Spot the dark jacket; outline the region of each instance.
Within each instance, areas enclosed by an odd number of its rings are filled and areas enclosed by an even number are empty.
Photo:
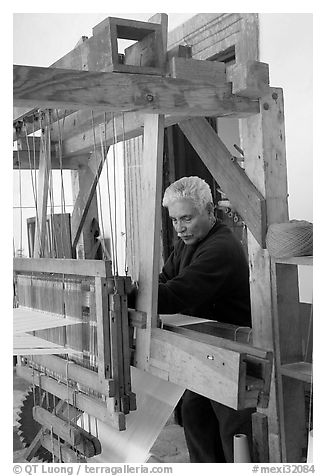
[[[231,230],[224,224],[217,222],[203,240],[195,245],[186,245],[180,238],[159,275],[158,313],[165,314],[181,313],[228,323],[246,326],[251,326],[250,307],[249,273],[247,260],[241,245]]]

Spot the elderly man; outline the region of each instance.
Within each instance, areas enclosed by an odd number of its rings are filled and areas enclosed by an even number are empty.
[[[213,201],[210,188],[206,182],[198,177],[184,177],[172,184],[166,189],[163,200],[163,206],[168,208],[169,214],[179,239],[172,253],[165,264],[159,278],[158,312],[168,314],[181,313],[244,326],[251,326],[248,264],[242,247],[230,229],[215,218]],[[233,462],[233,434],[238,433],[245,433],[251,442],[251,414],[255,409],[236,411],[187,389],[182,399],[182,417],[185,435],[191,462]]]

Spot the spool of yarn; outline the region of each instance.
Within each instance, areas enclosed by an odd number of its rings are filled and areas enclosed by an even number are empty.
[[[304,256],[309,256],[313,254],[313,226],[310,222],[302,220],[291,220],[287,222],[271,224],[268,229],[266,237],[266,247],[271,256],[275,258],[286,258]]]
[[[248,440],[247,435],[243,434],[235,434],[233,439],[234,441],[234,463],[250,463],[251,461]]]

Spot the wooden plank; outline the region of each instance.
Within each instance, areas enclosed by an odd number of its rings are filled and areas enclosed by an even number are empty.
[[[262,463],[269,463],[269,455],[268,432],[268,420],[267,416],[259,412],[255,412],[252,416],[252,421],[253,443],[253,462]]]
[[[30,462],[37,452],[41,445],[41,440],[44,430],[41,428],[36,435],[31,443],[25,451],[24,454],[24,458],[29,462]]]
[[[51,157],[51,166],[52,170],[77,170],[81,167],[85,167],[88,162],[88,154],[81,155],[76,157],[64,157],[61,162],[57,157],[52,154]],[[35,168],[38,169],[39,167],[39,156],[38,154],[34,163],[34,158],[32,158],[32,162],[30,162],[30,154],[26,149],[21,151],[13,151],[13,170],[30,170]]]
[[[69,275],[87,276],[108,277],[112,276],[111,265],[110,261],[93,260],[58,259],[44,258],[37,259],[32,258],[13,258],[13,270],[20,273],[28,272],[41,273],[70,274]]]
[[[214,86],[197,80],[188,80],[146,75],[136,75],[124,73],[117,73],[97,72],[14,65],[14,105],[27,105],[37,100],[42,107],[61,107],[82,109],[89,108],[105,111],[119,112],[140,110],[145,113],[170,114],[179,114],[199,116],[226,116],[233,112],[244,113],[244,115],[257,113],[257,101],[231,95],[229,83],[221,83]],[[117,90],[121,91],[119,95],[115,94]]]
[[[52,243],[50,256],[57,258],[61,258],[68,259],[72,258],[71,230],[71,226],[70,213],[51,214],[49,218],[51,228],[52,236]]]
[[[182,122],[179,126],[206,166],[226,194],[253,234],[262,247],[265,242],[266,226],[265,201],[263,196],[244,172],[242,168],[234,161],[231,154],[213,129],[205,119],[193,118],[187,121]]]
[[[237,342],[233,340],[227,339],[213,335],[206,334],[180,326],[174,326],[170,324],[165,324],[164,329],[168,330],[174,333],[179,334],[197,341],[221,348],[232,350],[236,352],[245,353],[259,358],[264,359],[270,360],[272,354],[268,351],[242,342]]]
[[[260,100],[260,114],[250,118],[240,121],[241,147],[244,151],[246,173],[266,199],[267,224],[288,221],[288,216],[285,141],[283,96],[281,89],[271,88]],[[253,235],[249,231],[248,236],[248,245],[250,268],[250,278],[253,337],[254,344],[274,351],[275,359],[275,372],[272,379],[269,409],[263,411],[268,416],[270,462],[278,462],[286,460],[285,427],[285,417],[282,393],[283,385],[279,372],[280,358],[277,305],[271,279],[272,272],[270,258],[268,252],[260,247]],[[295,292],[298,285],[294,274],[288,276],[287,288],[292,289],[291,293]],[[292,334],[294,326],[284,322]],[[297,403],[292,400],[287,400],[294,407]],[[288,310],[291,315],[291,303]]]
[[[96,308],[97,330],[97,342],[98,364],[98,374],[99,378],[102,383],[108,378],[112,377],[111,358],[111,335],[109,317],[109,300],[108,287],[106,278],[95,277],[95,296]],[[116,387],[114,391],[118,391]]]
[[[312,382],[312,363],[308,362],[292,362],[294,363],[284,364],[281,367],[281,371],[282,375],[305,382],[311,384]]]
[[[111,378],[104,381],[100,380],[97,372],[91,370],[81,366],[70,360],[60,358],[53,355],[42,355],[38,356],[33,356],[33,362],[34,362],[55,372],[56,373],[68,378],[86,387],[110,397],[114,396],[114,382]]]
[[[214,61],[204,61],[193,59],[189,59],[181,57],[173,57],[169,63],[168,68],[169,73],[172,78],[176,78],[185,79],[189,78],[196,79],[210,83],[214,85],[226,82],[226,68],[225,63]]]
[[[105,122],[103,113],[94,112],[95,142],[96,149],[101,148],[101,141],[108,146],[118,142],[143,135],[144,121],[144,115],[139,112],[132,112],[115,115],[115,134],[113,134],[112,125],[108,119]],[[62,147],[64,159],[78,155],[87,153],[91,153],[94,149],[94,131],[92,126],[91,113],[86,111],[79,111],[66,119],[63,135],[63,142]],[[165,127],[175,124],[185,119],[185,117],[180,115],[172,116],[165,116]],[[56,140],[59,138],[52,134],[53,139]]]
[[[284,415],[283,419],[284,429],[284,434],[282,443],[285,448],[283,455],[284,462],[295,463],[302,461],[302,455],[303,455],[307,445],[307,440],[305,402],[305,383],[296,379],[290,378],[283,376],[282,379],[282,388],[283,392],[280,396],[283,400],[283,407]]]
[[[92,155],[88,166],[81,171],[79,192],[75,201],[71,220],[72,240],[72,247],[75,251],[83,229],[87,216],[90,207],[95,195],[96,189],[106,157],[108,150],[106,149],[102,151],[96,151]]]
[[[142,22],[133,22],[135,27],[134,31],[137,36],[138,42],[125,49],[124,64],[115,69],[117,71],[132,71],[144,74],[164,74],[165,68],[165,57],[167,38],[167,26],[168,18],[166,14],[157,14],[149,19],[148,23]],[[118,37],[121,33],[121,19],[117,19],[117,25]],[[143,28],[143,33],[139,34],[139,28]],[[128,69],[128,65],[132,65],[133,69]],[[126,30],[130,32],[129,24]]]
[[[140,243],[140,255],[142,258],[140,262],[139,277],[139,288],[136,303],[136,310],[142,311],[147,313],[147,320],[146,329],[137,329],[137,334],[135,358],[135,366],[144,370],[148,369],[151,337],[151,327],[157,327],[157,308],[160,242],[161,198],[162,190],[163,154],[164,132],[164,119],[162,115],[146,115],[144,125],[144,145],[142,165],[142,183],[141,212],[140,221],[141,229],[146,230],[146,233]]]
[[[70,423],[59,418],[54,414],[48,411],[40,406],[33,406],[33,419],[39,423],[40,425],[45,426],[50,431],[53,427],[53,432],[58,436],[63,439],[68,443],[73,446],[77,445],[81,440],[81,435],[78,429],[74,428]]]
[[[113,426],[118,429],[121,430],[125,429],[125,416],[120,412],[114,412],[112,408],[108,408],[108,402],[113,399],[108,398],[106,404],[100,400],[86,395],[80,392],[76,392],[73,388],[69,387],[65,384],[59,382],[33,369],[21,365],[16,368],[17,375],[31,383],[39,386],[44,390],[49,392],[55,395],[59,398],[78,408],[82,411],[94,416],[103,422]]]
[[[125,413],[129,413],[129,409],[128,407],[129,403],[125,396],[124,368],[123,353],[122,331],[121,324],[121,307],[120,296],[115,288],[115,293],[110,295],[110,316],[111,346],[112,363],[111,366],[111,374],[115,381],[117,391],[116,394],[116,400],[117,408]]]
[[[198,342],[194,343],[192,339],[182,336],[158,328],[152,329],[150,363],[149,371],[152,372],[152,367],[157,367],[164,371],[167,380],[206,396],[232,408],[237,409],[239,404],[238,399],[239,387],[238,389],[240,366],[242,356],[240,353]]]
[[[130,348],[132,344],[129,337],[128,307],[127,300],[127,294],[131,287],[131,279],[128,277],[123,278],[119,277],[115,277],[117,283],[118,280],[119,282],[120,306],[121,310],[121,322],[122,344],[123,367],[124,383],[124,391],[126,396],[125,401],[127,401],[127,406],[129,411],[136,410],[136,395],[132,392],[131,383],[131,374],[130,370],[131,352]]]
[[[232,82],[232,93],[238,95],[256,99],[261,97],[265,94],[269,87],[269,68],[268,64],[252,60],[244,64],[237,63],[228,67],[227,70],[227,80]]]
[[[273,302],[275,316],[274,329],[276,340],[276,345],[277,355],[280,365],[288,363],[303,361],[302,335],[299,302],[298,273],[298,267],[291,265],[274,263],[276,264],[271,266]]]

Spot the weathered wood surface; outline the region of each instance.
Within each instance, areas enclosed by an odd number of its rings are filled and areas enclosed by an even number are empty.
[[[229,84],[223,83],[213,86],[204,82],[193,80],[185,80],[147,75],[136,75],[125,73],[113,73],[24,66],[14,65],[14,87],[13,96],[15,105],[27,105],[37,100],[40,106],[50,108],[54,107],[75,108],[81,109],[86,108],[97,109],[102,111],[123,112],[140,110],[144,113],[171,114],[180,114],[198,116],[227,116],[235,112],[246,114],[257,114],[257,101],[231,95]]]
[[[79,179],[80,183],[79,191],[74,203],[74,207],[71,219],[72,241],[72,249],[75,251],[83,229],[90,207],[95,196],[96,189],[106,157],[107,151],[107,147],[102,151],[97,150],[91,156],[86,167],[80,171],[80,175]]]
[[[68,443],[73,446],[78,444],[81,440],[81,435],[78,429],[74,428],[70,423],[59,418],[54,414],[41,407],[37,405],[33,407],[33,419],[43,426],[50,430],[53,429],[53,432],[58,436],[63,439]]]
[[[181,129],[204,163],[222,189],[226,194],[249,228],[261,246],[265,246],[266,222],[265,199],[248,177],[241,167],[234,161],[230,152],[207,121],[201,118],[193,118],[180,124]]]
[[[21,273],[25,272],[44,273],[71,274],[82,276],[91,276],[108,277],[112,275],[111,268],[111,264],[109,261],[93,260],[58,259],[42,258],[36,259],[26,258],[13,258],[13,270]]]
[[[147,313],[147,324],[146,329],[137,329],[137,335],[135,361],[135,366],[144,370],[148,370],[151,335],[151,327],[157,327],[157,306],[160,245],[160,234],[162,182],[164,127],[164,118],[160,115],[154,115],[145,117],[144,138],[144,147],[142,165],[142,186],[141,207],[142,213],[140,219],[140,231],[143,235],[140,244],[140,253],[141,259],[139,265],[139,291],[136,302],[136,309]]]
[[[80,392],[75,392],[72,387],[68,387],[65,383],[61,383],[26,366],[21,365],[16,367],[17,375],[32,383],[39,385],[42,389],[55,395],[59,398],[78,408],[82,411],[90,414],[102,421],[113,426],[122,431],[125,427],[125,416],[120,412],[114,412],[114,399],[108,397],[106,403],[98,399],[86,395]]]
[[[241,358],[241,354],[237,352],[198,342],[194,344],[193,340],[161,329],[152,329],[150,363],[149,371],[155,375],[206,396],[232,408],[238,408],[238,389]]]
[[[42,355],[33,357],[33,362],[52,370],[57,373],[77,382],[83,386],[88,387],[105,395],[109,396],[113,396],[114,386],[114,381],[109,379],[102,382],[99,378],[98,373],[68,360],[57,357],[54,355]]]

